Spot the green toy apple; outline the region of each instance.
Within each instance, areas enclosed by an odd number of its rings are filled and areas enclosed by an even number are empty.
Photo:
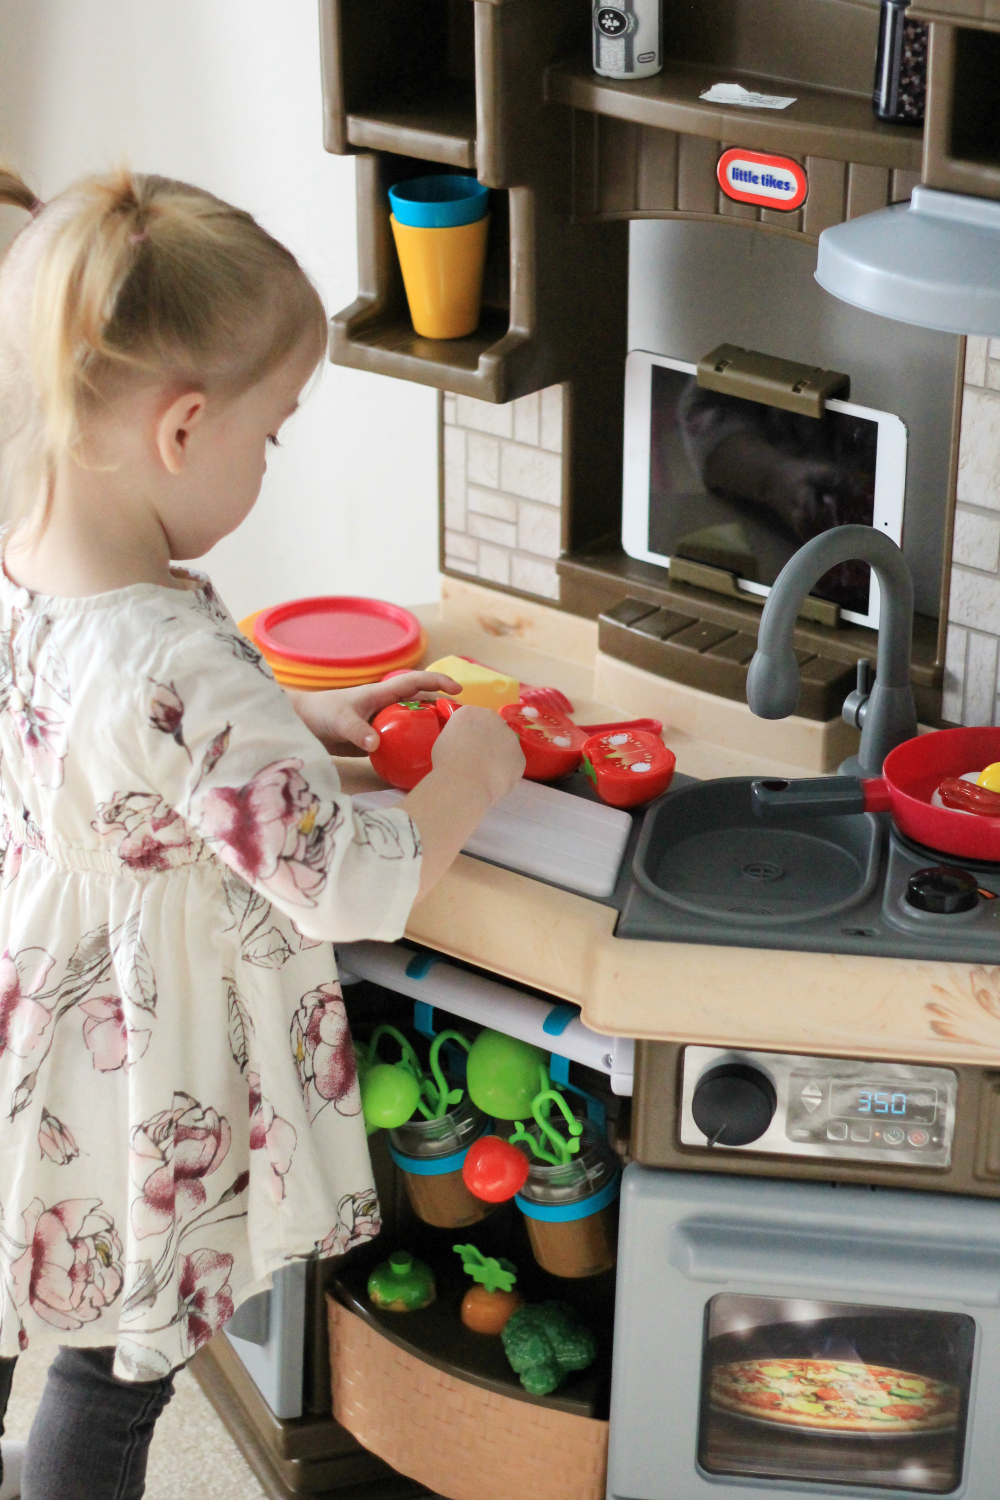
[[[407,1122],[413,1115],[420,1099],[420,1083],[406,1068],[398,1064],[378,1063],[367,1070],[360,1083],[363,1116],[367,1125],[373,1129],[394,1129]]]
[[[532,1118],[532,1101],[539,1092],[540,1072],[546,1088],[548,1084],[546,1054],[534,1045],[492,1030],[483,1030],[473,1043],[467,1062],[467,1090],[474,1104],[485,1113],[497,1119],[511,1120]]]

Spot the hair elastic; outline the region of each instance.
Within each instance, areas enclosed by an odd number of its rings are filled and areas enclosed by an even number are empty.
[[[140,243],[148,239],[148,226],[144,226],[143,228],[137,231],[130,233],[129,238],[132,243]]]
[[[32,219],[36,219],[46,207],[45,202],[36,197],[28,210]]]

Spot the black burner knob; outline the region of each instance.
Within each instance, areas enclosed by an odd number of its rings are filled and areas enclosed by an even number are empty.
[[[773,1117],[777,1103],[775,1090],[767,1076],[757,1068],[745,1064],[731,1063],[718,1066],[708,1071],[698,1082],[692,1100],[692,1113],[695,1122],[711,1143],[729,1146],[742,1146],[756,1140],[766,1131]]]
[[[949,915],[972,910],[979,900],[977,879],[970,873],[960,868],[941,865],[920,869],[909,878],[905,898],[907,903],[922,911],[938,914]]]

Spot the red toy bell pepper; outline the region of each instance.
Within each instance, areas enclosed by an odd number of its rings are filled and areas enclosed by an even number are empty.
[[[379,747],[370,755],[371,763],[378,775],[395,787],[408,792],[432,770],[432,748],[445,722],[460,706],[447,698],[431,702],[403,702],[391,705],[375,716],[373,726],[380,735]]]
[[[563,714],[522,703],[501,707],[500,713],[505,722],[517,733],[526,761],[524,777],[536,781],[548,782],[567,776],[579,767],[587,734]]]
[[[590,736],[583,747],[583,770],[593,782],[601,799],[613,807],[630,808],[652,800],[666,790],[674,773],[676,757],[657,736],[645,731],[617,730]]]

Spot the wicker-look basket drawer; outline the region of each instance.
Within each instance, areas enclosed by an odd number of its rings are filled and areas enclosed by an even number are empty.
[[[400,1348],[332,1298],[328,1298],[333,1415],[362,1445],[397,1470],[451,1500],[605,1500],[608,1423],[500,1395],[452,1375]]]

